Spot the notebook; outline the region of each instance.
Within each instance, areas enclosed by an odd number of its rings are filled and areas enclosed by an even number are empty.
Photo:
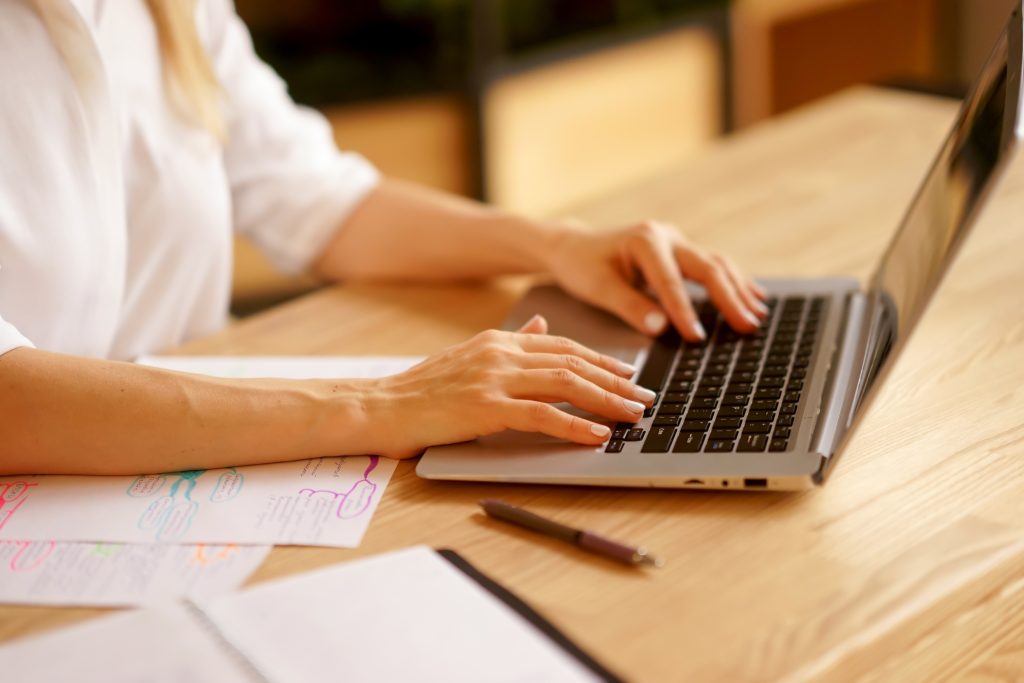
[[[614,681],[618,679],[507,590],[486,578],[454,552],[414,547],[261,584],[239,593],[206,600],[173,603],[99,619],[38,637],[17,641],[0,649],[0,669],[19,682],[73,680],[77,683],[101,682],[289,683],[317,680],[370,681],[436,681],[472,683],[538,681]]]

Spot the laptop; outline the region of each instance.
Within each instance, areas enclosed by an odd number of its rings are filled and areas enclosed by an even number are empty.
[[[636,383],[658,392],[657,402],[637,424],[615,424],[611,441],[598,448],[572,444],[541,435],[509,431],[465,443],[429,448],[417,466],[418,475],[430,479],[709,489],[800,490],[824,484],[910,336],[996,182],[1024,136],[1022,113],[1022,26],[1020,2],[964,103],[950,132],[865,289],[850,278],[761,280],[770,295],[770,317],[756,333],[742,336],[731,330],[708,302],[695,301],[710,340],[702,345],[687,344],[673,331],[651,342],[610,316],[573,299],[552,286],[531,289],[506,321],[506,329],[516,329],[538,311],[549,319],[552,333],[568,336],[599,350],[627,360],[641,359]]]

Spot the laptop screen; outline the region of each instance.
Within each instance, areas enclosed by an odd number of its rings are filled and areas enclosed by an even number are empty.
[[[869,304],[872,314],[869,347],[855,405],[859,404],[917,322],[973,222],[978,209],[1022,133],[1020,105],[1022,60],[1020,2],[1018,7],[972,89],[966,98],[951,131],[872,278],[869,290]]]

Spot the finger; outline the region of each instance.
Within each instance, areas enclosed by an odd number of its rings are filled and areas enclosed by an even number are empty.
[[[769,311],[754,287],[754,283],[744,275],[732,260],[724,256],[719,256],[716,260],[725,271],[732,283],[735,290],[747,308],[762,320],[766,318]]]
[[[643,334],[651,336],[657,336],[663,333],[669,321],[662,309],[657,303],[637,290],[619,271],[609,269],[602,289],[589,301],[594,305],[609,311]],[[632,264],[625,269],[632,268]]]
[[[591,364],[623,377],[631,377],[638,371],[634,366],[607,355],[599,353],[568,338],[559,336],[528,334],[522,334],[517,337],[521,349],[530,353],[549,353],[563,355],[571,355],[579,357]]]
[[[567,354],[531,353],[520,356],[520,367],[527,369],[566,369],[605,390],[626,398],[641,402],[648,406],[652,404],[656,396],[655,392],[639,386],[628,380],[590,363],[578,356]]]
[[[687,276],[704,286],[710,299],[733,329],[742,332],[750,332],[760,327],[760,320],[745,306],[724,269],[702,250],[691,245],[677,246],[676,253],[680,265]]]
[[[586,411],[619,421],[635,422],[642,416],[646,406],[641,402],[610,392],[564,368],[523,370],[508,381],[506,390],[510,397],[548,402],[567,402]]]
[[[588,445],[600,445],[610,437],[611,431],[608,426],[566,413],[547,403],[532,401],[517,400],[508,402],[506,411],[508,428],[526,432],[539,432],[557,438]]]
[[[517,331],[520,333],[533,334],[547,334],[548,330],[548,324],[545,318],[538,314],[535,315]]]
[[[707,334],[700,322],[685,287],[679,264],[675,261],[668,243],[657,239],[645,239],[637,242],[632,253],[648,285],[655,293],[667,312],[674,325],[684,338],[692,342],[702,342],[707,338]]]

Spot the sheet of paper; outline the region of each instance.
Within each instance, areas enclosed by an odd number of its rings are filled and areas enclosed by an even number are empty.
[[[0,540],[25,541],[79,541],[133,543],[285,544],[357,547],[396,466],[396,461],[376,456],[318,458],[286,463],[127,477],[56,476],[0,477]]]
[[[382,377],[399,373],[422,361],[423,357],[411,356],[145,356],[136,361],[141,364],[185,372],[223,377],[246,378],[283,378],[300,379],[323,378],[349,378],[353,379]]]
[[[137,543],[288,544],[357,547],[397,463],[375,456],[317,458],[298,462],[128,477],[39,476],[0,477],[0,540]],[[148,357],[139,361],[170,369],[221,376],[300,378],[331,377],[374,377],[398,373],[420,361],[420,357],[165,357]]]
[[[0,675],[5,680],[27,683],[73,682],[78,683],[255,683],[268,683],[250,675],[241,663],[219,642],[195,623],[191,614],[183,607],[172,605],[154,609],[138,610],[100,618],[39,636],[13,642],[0,647]]]
[[[453,683],[544,681],[593,681],[593,675],[516,613],[430,548],[414,547],[282,579],[206,602],[203,608],[222,634],[271,681],[343,680],[348,681],[443,681]]]
[[[264,560],[273,546],[214,545],[198,544],[185,545],[86,543],[43,541],[0,541],[0,604],[39,604],[108,607],[145,605],[182,596],[207,597],[230,591],[241,585]]]

